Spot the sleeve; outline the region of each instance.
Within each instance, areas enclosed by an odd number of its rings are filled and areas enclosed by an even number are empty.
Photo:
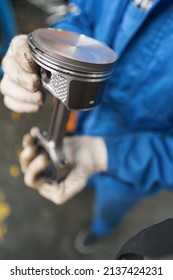
[[[149,132],[150,133],[135,133],[130,135],[122,136],[115,138],[111,138],[109,137],[105,138],[106,143],[108,151],[108,173],[133,186],[133,187],[141,192],[146,193],[152,190],[156,190],[160,187],[164,187],[169,189],[173,188],[173,137]]]
[[[83,34],[88,36],[92,36],[93,29],[99,15],[99,11],[100,7],[99,2],[98,0],[91,1],[93,0],[71,0],[69,4],[69,10],[66,17],[62,20],[52,26],[53,28],[62,29],[74,32]]]

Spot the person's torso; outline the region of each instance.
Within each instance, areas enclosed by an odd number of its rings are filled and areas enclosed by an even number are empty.
[[[88,117],[83,119],[82,124],[82,133],[97,135],[102,135],[106,134],[113,135],[135,131],[140,131],[151,130],[168,133],[172,133],[173,129],[173,2],[170,0],[155,0],[151,8],[147,12],[136,6],[133,1],[124,1],[124,11],[121,6],[121,1],[117,1],[116,4],[110,4],[109,8],[105,5],[108,1],[102,0],[103,9],[94,31],[94,37],[99,40],[103,41],[113,48],[117,53],[118,57],[113,74],[107,85],[101,104],[95,110],[81,114]],[[116,12],[118,15],[118,19],[115,23]],[[117,7],[121,7],[120,11]],[[102,33],[103,27],[105,28]]]

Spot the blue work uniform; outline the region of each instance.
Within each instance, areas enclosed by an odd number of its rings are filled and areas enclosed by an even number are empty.
[[[98,234],[106,234],[118,225],[125,215],[135,204],[148,195],[155,194],[164,189],[173,189],[173,0],[153,0],[148,11],[137,6],[133,0],[72,0],[74,5],[66,18],[58,23],[55,27],[73,31],[91,36],[113,48],[117,54],[117,59],[112,76],[108,82],[100,105],[91,111],[81,113],[78,126],[78,133],[86,135],[100,136],[104,137],[108,152],[108,171],[104,174],[96,174],[91,179],[95,192],[95,200],[93,211],[92,231]]]

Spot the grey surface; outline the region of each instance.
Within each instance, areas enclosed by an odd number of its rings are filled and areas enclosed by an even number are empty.
[[[29,43],[33,44],[37,48],[47,55],[49,55],[55,59],[57,59],[57,64],[60,62],[65,63],[67,69],[66,63],[70,65],[74,71],[76,66],[80,65],[85,68],[87,66],[92,71],[94,67],[99,69],[103,71],[105,70],[109,70],[111,64],[116,60],[116,56],[113,50],[112,50],[105,45],[96,40],[84,35],[62,30],[51,29],[45,28],[40,28],[33,31],[30,35],[28,39]]]
[[[23,182],[23,175],[15,176],[10,175],[10,168],[14,165],[19,168],[17,154],[21,147],[21,140],[23,135],[30,130],[31,127],[37,125],[41,128],[46,128],[50,118],[51,108],[52,104],[49,98],[39,113],[28,115],[21,115],[14,117],[12,113],[4,107],[1,95],[0,102],[0,133],[1,137],[0,152],[0,192],[5,195],[5,203],[10,206],[11,212],[8,217],[0,220],[0,229],[3,222],[7,227],[7,231],[3,238],[0,239],[0,259],[48,259],[67,260],[108,259],[113,259],[120,248],[127,240],[140,230],[147,226],[173,216],[173,193],[169,192],[165,192],[157,196],[148,198],[133,209],[128,215],[125,220],[116,231],[111,234],[104,243],[104,247],[99,249],[95,254],[85,256],[76,252],[73,245],[75,235],[82,227],[90,222],[93,198],[93,194],[91,190],[86,190],[65,204],[60,206],[56,206],[38,195],[37,192],[26,187]],[[21,21],[20,16],[20,8],[23,12],[26,7],[22,6],[20,1],[14,1],[19,21],[23,22],[27,25],[22,24],[22,32],[24,27],[29,31],[32,30],[28,27],[27,16]],[[39,27],[34,21],[35,16],[32,12],[33,17],[34,27]],[[0,201],[0,215],[4,208]]]

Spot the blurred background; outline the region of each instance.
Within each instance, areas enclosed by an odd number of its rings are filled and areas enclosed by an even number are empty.
[[[47,96],[45,104],[39,113],[28,115],[21,115],[7,109],[3,104],[3,98],[0,94],[0,260],[17,259],[54,259],[61,260],[113,259],[123,244],[131,237],[139,231],[146,227],[170,217],[172,217],[173,209],[173,195],[167,192],[165,192],[155,197],[151,197],[142,202],[129,213],[125,220],[118,229],[109,236],[102,247],[96,253],[89,255],[82,255],[76,252],[73,245],[75,236],[82,227],[89,224],[92,210],[93,194],[91,190],[85,190],[65,204],[60,206],[55,205],[38,195],[37,192],[26,187],[23,182],[23,176],[19,167],[18,158],[21,148],[21,143],[23,135],[29,131],[32,126],[37,126],[43,129],[47,129],[52,110],[52,100],[50,96]],[[20,0],[0,0],[0,58],[1,60],[8,47],[10,40],[15,34],[28,33],[37,28],[49,26],[64,17],[68,10],[67,1],[59,0],[30,0],[26,1]],[[2,71],[0,67],[0,74],[2,78]]]

